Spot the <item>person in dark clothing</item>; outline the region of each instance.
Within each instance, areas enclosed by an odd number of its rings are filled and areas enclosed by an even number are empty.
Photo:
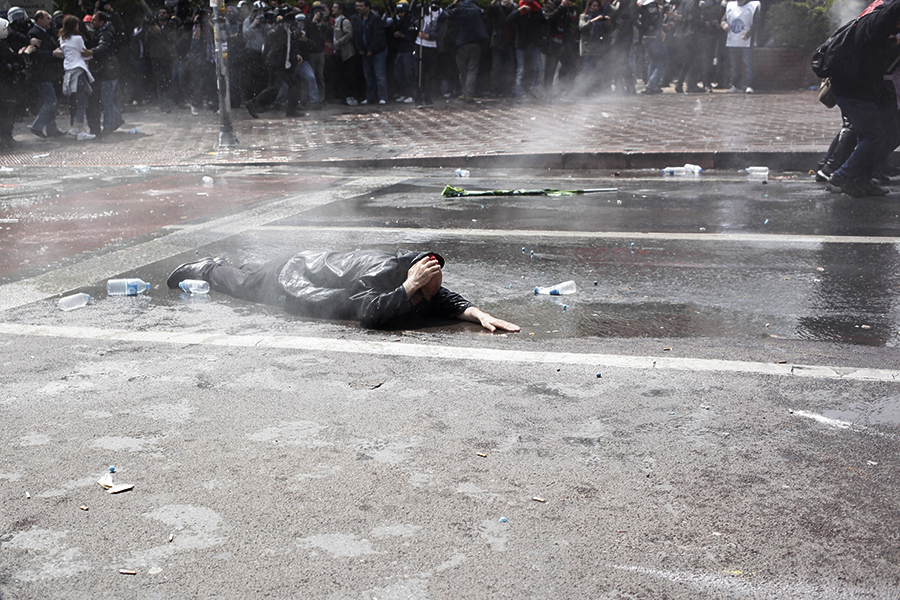
[[[351,19],[353,31],[354,44],[362,60],[364,74],[366,85],[366,97],[361,104],[386,104],[388,96],[387,81],[387,62],[388,48],[385,21],[375,12],[371,10],[371,0],[356,0],[356,14]]]
[[[8,42],[9,24],[6,20],[0,18],[0,151],[13,148],[17,143],[13,138],[13,131],[18,103],[25,65],[23,55],[14,51]]]
[[[92,73],[99,84],[95,88],[95,93],[99,89],[99,99],[103,112],[103,133],[109,133],[121,127],[125,122],[115,102],[115,90],[120,75],[115,32],[109,15],[102,11],[96,11],[91,21],[91,27],[94,31],[91,66]]]
[[[293,26],[296,16],[289,8],[281,10],[282,14],[277,17],[277,24],[267,34],[265,44],[265,68],[268,75],[268,86],[254,98],[246,104],[246,108],[251,117],[258,118],[258,112],[266,109],[275,101],[284,83],[288,86],[288,95],[286,117],[296,116],[296,107],[300,97],[301,89],[294,68],[303,60],[299,52],[299,39],[297,30]]]
[[[579,15],[572,0],[560,0],[556,6],[549,9],[545,16],[549,27],[545,57],[544,76],[544,88],[547,93],[551,92],[554,78],[559,64],[559,89],[563,94],[568,90],[575,76],[576,66],[575,52],[573,43],[578,27]]]
[[[893,148],[897,137],[896,102],[884,85],[884,74],[898,52],[900,27],[900,0],[875,1],[859,17],[849,38],[849,44],[831,79],[834,97],[844,116],[850,120],[858,137],[856,147],[847,160],[831,176],[831,184],[851,196],[856,197],[885,195],[889,192],[872,181],[874,167],[882,162]]]
[[[546,19],[541,5],[535,0],[520,0],[518,10],[513,11],[508,18],[508,23],[514,28],[517,68],[514,94],[517,99],[521,99],[526,92],[530,95],[535,97],[541,82],[542,62],[540,44],[545,32]],[[531,80],[526,91],[525,87],[526,71],[531,68]]]
[[[489,330],[519,331],[520,327],[485,313],[461,296],[442,287],[443,256],[430,252],[361,250],[352,252],[325,252],[307,251],[283,255],[262,264],[251,264],[235,267],[220,258],[208,258],[178,266],[167,280],[167,286],[174,290],[184,279],[199,279],[208,281],[212,290],[245,300],[282,307],[292,313],[314,318],[360,321],[364,327],[381,329],[399,327],[413,323],[422,318],[458,319],[477,323]]]
[[[446,12],[457,32],[455,40],[456,61],[462,92],[460,99],[466,102],[474,102],[474,99],[482,49],[482,45],[489,39],[482,18],[482,10],[471,0],[456,0],[447,8]]]
[[[491,51],[491,94],[496,97],[502,97],[511,94],[514,82],[515,57],[513,32],[507,21],[508,16],[515,10],[513,0],[492,0],[487,10],[491,29],[490,47]]]
[[[57,128],[56,115],[58,104],[56,89],[62,78],[62,60],[54,55],[54,51],[59,48],[59,44],[50,31],[52,18],[48,12],[40,10],[35,13],[35,24],[28,32],[30,44],[35,49],[28,54],[31,70],[32,82],[42,101],[42,106],[37,116],[29,129],[35,135],[39,137],[58,136],[65,134]]]
[[[416,72],[414,56],[418,31],[415,21],[410,14],[409,4],[405,2],[399,2],[396,6],[396,15],[393,20],[392,27],[392,35],[397,42],[397,53],[394,66],[394,76],[397,82],[398,101],[412,104],[416,82]]]

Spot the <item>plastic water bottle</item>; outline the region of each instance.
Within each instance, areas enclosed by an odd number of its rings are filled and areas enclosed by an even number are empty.
[[[459,168],[455,170],[455,172],[456,176],[466,178],[470,176],[470,172],[469,171],[464,169]]]
[[[769,170],[768,167],[760,166],[752,166],[745,169],[745,173],[752,175],[768,175]]]
[[[550,287],[534,287],[534,295],[542,294],[545,295],[565,295],[574,294],[577,290],[576,283],[570,280]]]
[[[90,299],[90,295],[83,293],[80,293],[61,298],[58,303],[59,309],[63,311],[70,311],[86,305]]]
[[[214,186],[214,182],[213,178],[208,176],[204,176],[202,179],[202,183],[203,187],[205,187],[210,188]]]
[[[142,293],[150,288],[150,284],[138,278],[129,278],[127,279],[116,279],[108,280],[107,285],[107,293],[111,296],[133,296]]]
[[[126,133],[131,134],[136,134],[140,133],[140,129],[137,127],[131,129]]]
[[[208,282],[202,280],[186,279],[179,283],[179,287],[185,292],[196,294],[206,294],[211,290]]]
[[[132,168],[135,172],[144,173],[148,172],[152,169],[150,165],[136,165]]]
[[[686,164],[682,167],[667,167],[661,170],[664,175],[688,175],[699,174],[704,170],[697,165],[690,164]]]

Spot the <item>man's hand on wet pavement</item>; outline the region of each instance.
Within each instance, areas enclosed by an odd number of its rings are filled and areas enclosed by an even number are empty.
[[[481,326],[489,331],[494,332],[499,329],[504,331],[517,332],[521,329],[518,325],[513,324],[504,320],[496,318],[485,312],[475,307],[468,307],[459,317],[460,319],[480,324]]]

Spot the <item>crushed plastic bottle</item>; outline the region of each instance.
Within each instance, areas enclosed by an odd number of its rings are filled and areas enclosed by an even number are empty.
[[[456,175],[456,176],[466,178],[470,176],[470,172],[469,171],[464,169],[459,168],[454,171]]]
[[[140,128],[139,130],[138,126],[127,131],[128,134],[136,134],[140,133]]]
[[[745,173],[752,175],[768,175],[769,171],[768,167],[760,166],[752,166],[745,169]]]
[[[108,280],[107,285],[107,294],[113,296],[133,296],[142,293],[150,288],[150,284],[138,278],[128,278],[126,279],[116,279]]]
[[[201,181],[203,186],[208,188],[214,186],[214,182],[213,178],[208,176],[204,176]]]
[[[135,172],[144,173],[148,172],[152,169],[150,165],[136,165],[132,168]]]
[[[577,287],[574,281],[569,280],[550,287],[534,287],[534,294],[536,295],[540,294],[545,295],[566,295],[573,294],[577,291]]]
[[[209,283],[203,280],[187,279],[179,283],[179,287],[185,292],[196,294],[205,294],[209,293],[210,289]]]
[[[76,294],[61,298],[58,303],[59,309],[63,311],[70,311],[86,305],[90,299],[90,295],[83,293]]]
[[[700,166],[691,164],[686,164],[682,167],[667,167],[662,170],[663,175],[691,175],[700,174],[703,170]]]

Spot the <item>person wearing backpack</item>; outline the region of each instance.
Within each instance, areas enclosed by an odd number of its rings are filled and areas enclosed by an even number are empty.
[[[857,133],[857,144],[851,155],[831,176],[831,184],[852,197],[887,195],[888,191],[875,184],[872,179],[875,166],[881,164],[894,147],[897,137],[896,100],[884,86],[884,74],[897,55],[900,44],[900,0],[884,2],[877,0],[858,18],[851,33],[844,38],[843,46],[835,51],[836,57],[830,75],[834,97],[844,116],[849,119]]]

